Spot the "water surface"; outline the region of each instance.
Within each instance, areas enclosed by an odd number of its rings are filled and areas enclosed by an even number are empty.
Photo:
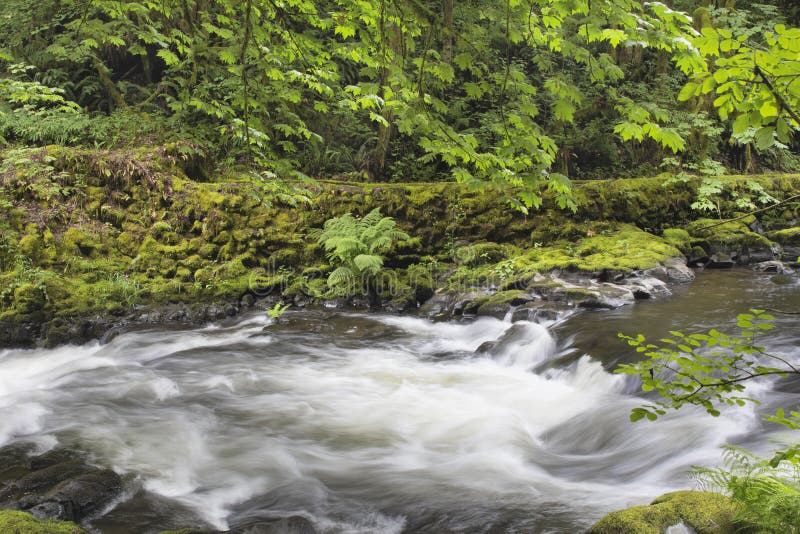
[[[91,452],[95,459],[126,475],[131,489],[140,486],[165,499],[156,504],[131,500],[92,523],[101,532],[146,532],[164,529],[163,516],[191,511],[210,525],[221,529],[251,519],[303,514],[322,531],[340,533],[459,532],[577,532],[612,510],[645,502],[665,492],[694,485],[686,472],[692,464],[717,465],[724,443],[740,443],[766,453],[774,440],[791,438],[780,428],[764,427],[755,406],[726,410],[716,419],[690,407],[654,423],[629,423],[628,412],[643,401],[630,379],[609,372],[616,363],[634,356],[615,336],[618,331],[658,336],[668,329],[691,330],[733,326],[736,314],[754,306],[800,311],[800,285],[776,286],[767,275],[733,271],[701,274],[691,286],[677,288],[672,297],[627,306],[614,311],[580,313],[555,324],[511,323],[489,318],[440,324],[416,317],[301,310],[287,312],[287,324],[271,324],[263,311],[195,330],[151,329],[121,335],[105,345],[64,346],[51,350],[0,350],[0,444],[33,439],[44,449],[57,443]],[[778,315],[776,332],[766,340],[771,349],[798,361],[798,316]],[[797,403],[800,394],[796,385],[769,382],[752,387],[753,396]],[[488,354],[475,352],[485,341],[500,341]]]

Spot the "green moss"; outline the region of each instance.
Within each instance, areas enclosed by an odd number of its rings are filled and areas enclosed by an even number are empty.
[[[496,263],[509,257],[509,246],[491,242],[486,243],[482,243],[456,248],[453,252],[453,257],[457,263],[463,264],[471,266],[485,264]]]
[[[558,291],[558,293],[563,295],[566,300],[574,302],[580,302],[589,299],[598,297],[599,293],[588,289],[580,288],[565,288],[562,290]]]
[[[746,223],[747,219],[728,222],[721,224],[719,220],[707,219],[699,219],[689,223],[685,228],[692,237],[697,238],[695,242],[705,247],[720,248],[751,246],[771,247],[775,244],[765,237],[750,230]]]
[[[133,235],[129,232],[124,231],[119,234],[116,238],[116,243],[118,250],[124,254],[131,256],[135,255],[138,247],[135,242]]]
[[[123,210],[106,204],[104,204],[99,207],[98,214],[100,220],[111,224],[120,227],[127,217],[127,213]]]
[[[641,230],[631,225],[624,224],[618,226],[616,231],[609,230],[607,235],[594,235],[581,239],[574,243],[564,243],[531,249],[522,256],[512,260],[521,273],[532,272],[546,272],[558,269],[568,269],[586,272],[597,272],[608,270],[623,272],[652,268],[674,257],[682,257],[681,252],[663,239]]]
[[[44,243],[41,237],[35,234],[25,234],[18,242],[17,247],[20,253],[29,258],[36,263],[41,263],[44,258]]]
[[[97,257],[101,252],[105,252],[106,249],[96,235],[79,228],[71,227],[64,232],[61,239],[62,245],[68,254],[78,255],[86,257]]]
[[[682,225],[694,215],[687,207],[695,199],[694,183],[664,187],[662,179],[600,181],[577,184],[577,196],[585,201],[576,215],[547,208],[553,200],[545,198],[545,209],[525,216],[510,209],[498,191],[477,192],[462,184],[359,184],[322,181],[313,193],[313,207],[263,206],[258,187],[232,172],[213,183],[192,181],[158,148],[105,151],[56,147],[54,168],[70,184],[79,173],[90,185],[81,189],[83,197],[66,218],[54,218],[43,231],[39,203],[0,190],[10,207],[0,225],[0,317],[16,319],[75,317],[127,309],[134,303],[228,299],[259,285],[258,279],[285,278],[274,270],[284,264],[305,275],[292,292],[322,295],[329,267],[323,249],[304,236],[310,227],[320,227],[327,218],[349,212],[361,215],[377,205],[413,237],[386,259],[386,266],[395,270],[401,299],[424,301],[442,284],[458,291],[476,285],[523,290],[536,274],[559,268],[593,273],[607,269],[624,272],[646,268],[685,251],[685,235],[671,228],[658,237],[621,222],[629,221],[654,231]],[[775,196],[783,197],[800,187],[798,176],[762,177],[759,182]],[[468,241],[475,244],[461,250],[469,262],[454,263],[453,244]],[[17,268],[23,255],[32,260],[29,266]],[[702,237],[694,236],[693,246],[707,246]]]
[[[73,523],[63,521],[51,520],[39,520],[30,514],[25,512],[8,510],[0,510],[0,532],[11,534],[89,534],[86,530]]]
[[[649,506],[638,506],[628,509],[610,513],[603,518],[589,530],[589,534],[661,534],[668,527],[682,521],[700,534],[732,534],[740,531],[734,521],[737,511],[735,503],[728,497],[718,493],[694,491],[679,491],[666,494],[656,499]]]
[[[214,259],[217,255],[219,247],[210,243],[206,243],[198,248],[198,253],[202,258],[209,259]]]
[[[673,228],[663,230],[662,234],[665,241],[679,250],[685,255],[691,253],[692,247],[692,242],[691,237],[687,231],[683,229]]]
[[[768,235],[770,239],[782,245],[800,245],[800,227],[794,227],[771,232]]]
[[[19,313],[26,314],[30,314],[44,309],[47,299],[44,284],[27,283],[17,287],[14,291],[13,296],[13,305]]]
[[[466,313],[475,312],[479,315],[490,315],[494,316],[504,314],[512,306],[519,305],[534,299],[529,293],[521,290],[507,290],[477,298],[465,309]]]

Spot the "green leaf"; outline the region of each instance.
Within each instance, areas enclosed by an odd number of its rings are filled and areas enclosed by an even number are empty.
[[[171,66],[176,64],[180,61],[178,57],[174,53],[167,49],[161,49],[155,54],[159,57],[162,58],[167,66]]]
[[[566,122],[572,122],[573,120],[575,108],[573,105],[565,100],[558,100],[555,105],[553,110],[556,118],[558,120]]]
[[[700,90],[700,85],[696,83],[692,82],[687,82],[683,87],[679,93],[678,98],[677,96],[678,101],[686,101],[695,96],[699,94]]]
[[[467,52],[463,52],[456,55],[453,59],[453,61],[458,68],[462,70],[467,70],[473,66],[473,59],[472,55]]]
[[[642,141],[644,134],[642,126],[631,122],[623,122],[618,124],[614,128],[614,132],[619,135],[624,142],[633,139],[638,141]]]
[[[756,147],[760,150],[764,150],[768,148],[774,144],[774,137],[775,127],[766,126],[759,129],[755,135],[755,139]]]

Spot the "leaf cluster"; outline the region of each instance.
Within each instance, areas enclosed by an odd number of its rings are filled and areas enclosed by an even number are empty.
[[[715,468],[694,467],[693,475],[701,485],[711,490],[727,493],[741,506],[737,519],[742,523],[751,526],[757,532],[771,532],[794,533],[800,532],[800,467],[796,464],[782,464],[779,469],[777,463],[761,459],[749,452],[737,447],[726,447],[723,466]]]
[[[685,334],[677,331],[670,331],[670,336],[660,339],[660,345],[649,342],[641,333],[634,337],[619,333],[619,336],[646,358],[636,363],[620,365],[616,372],[639,377],[644,392],[655,392],[664,400],[634,409],[631,415],[632,422],[644,418],[654,420],[668,409],[678,409],[687,404],[702,406],[712,416],[719,416],[718,404],[733,405],[743,405],[752,399],[744,395],[746,381],[774,375],[784,377],[790,374],[800,374],[800,370],[783,357],[767,353],[764,347],[757,344],[759,335],[772,329],[773,317],[762,310],[751,310],[751,313],[737,315],[738,334],[731,336],[713,328],[706,333]]]
[[[383,269],[384,253],[389,252],[396,242],[409,239],[409,235],[397,229],[394,219],[382,216],[379,208],[375,208],[362,218],[358,218],[349,213],[326,221],[323,228],[310,231],[308,235],[323,246],[332,265],[338,266],[328,276],[328,285],[335,293],[345,295],[351,294],[361,288],[358,284],[362,282],[368,283]]]

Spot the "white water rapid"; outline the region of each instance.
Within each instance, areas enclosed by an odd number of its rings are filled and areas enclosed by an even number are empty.
[[[0,350],[0,445],[15,441],[35,441],[43,450],[58,443],[83,450],[150,491],[186,506],[214,527],[223,528],[243,518],[304,515],[326,532],[362,533],[511,531],[524,528],[537,532],[578,532],[611,510],[642,503],[662,493],[692,486],[686,472],[690,465],[719,463],[721,445],[736,437],[762,432],[761,424],[752,406],[727,410],[717,419],[687,409],[652,424],[630,424],[629,410],[640,403],[623,377],[610,374],[591,356],[574,357],[568,365],[547,365],[564,353],[545,326],[484,318],[466,323],[436,323],[412,317],[298,311],[287,314],[288,324],[271,326],[262,311],[228,324],[193,330],[147,330],[121,335],[105,345],[64,346],[50,350]],[[486,341],[497,341],[491,349],[473,352]],[[148,531],[154,525],[138,525],[130,531]]]

